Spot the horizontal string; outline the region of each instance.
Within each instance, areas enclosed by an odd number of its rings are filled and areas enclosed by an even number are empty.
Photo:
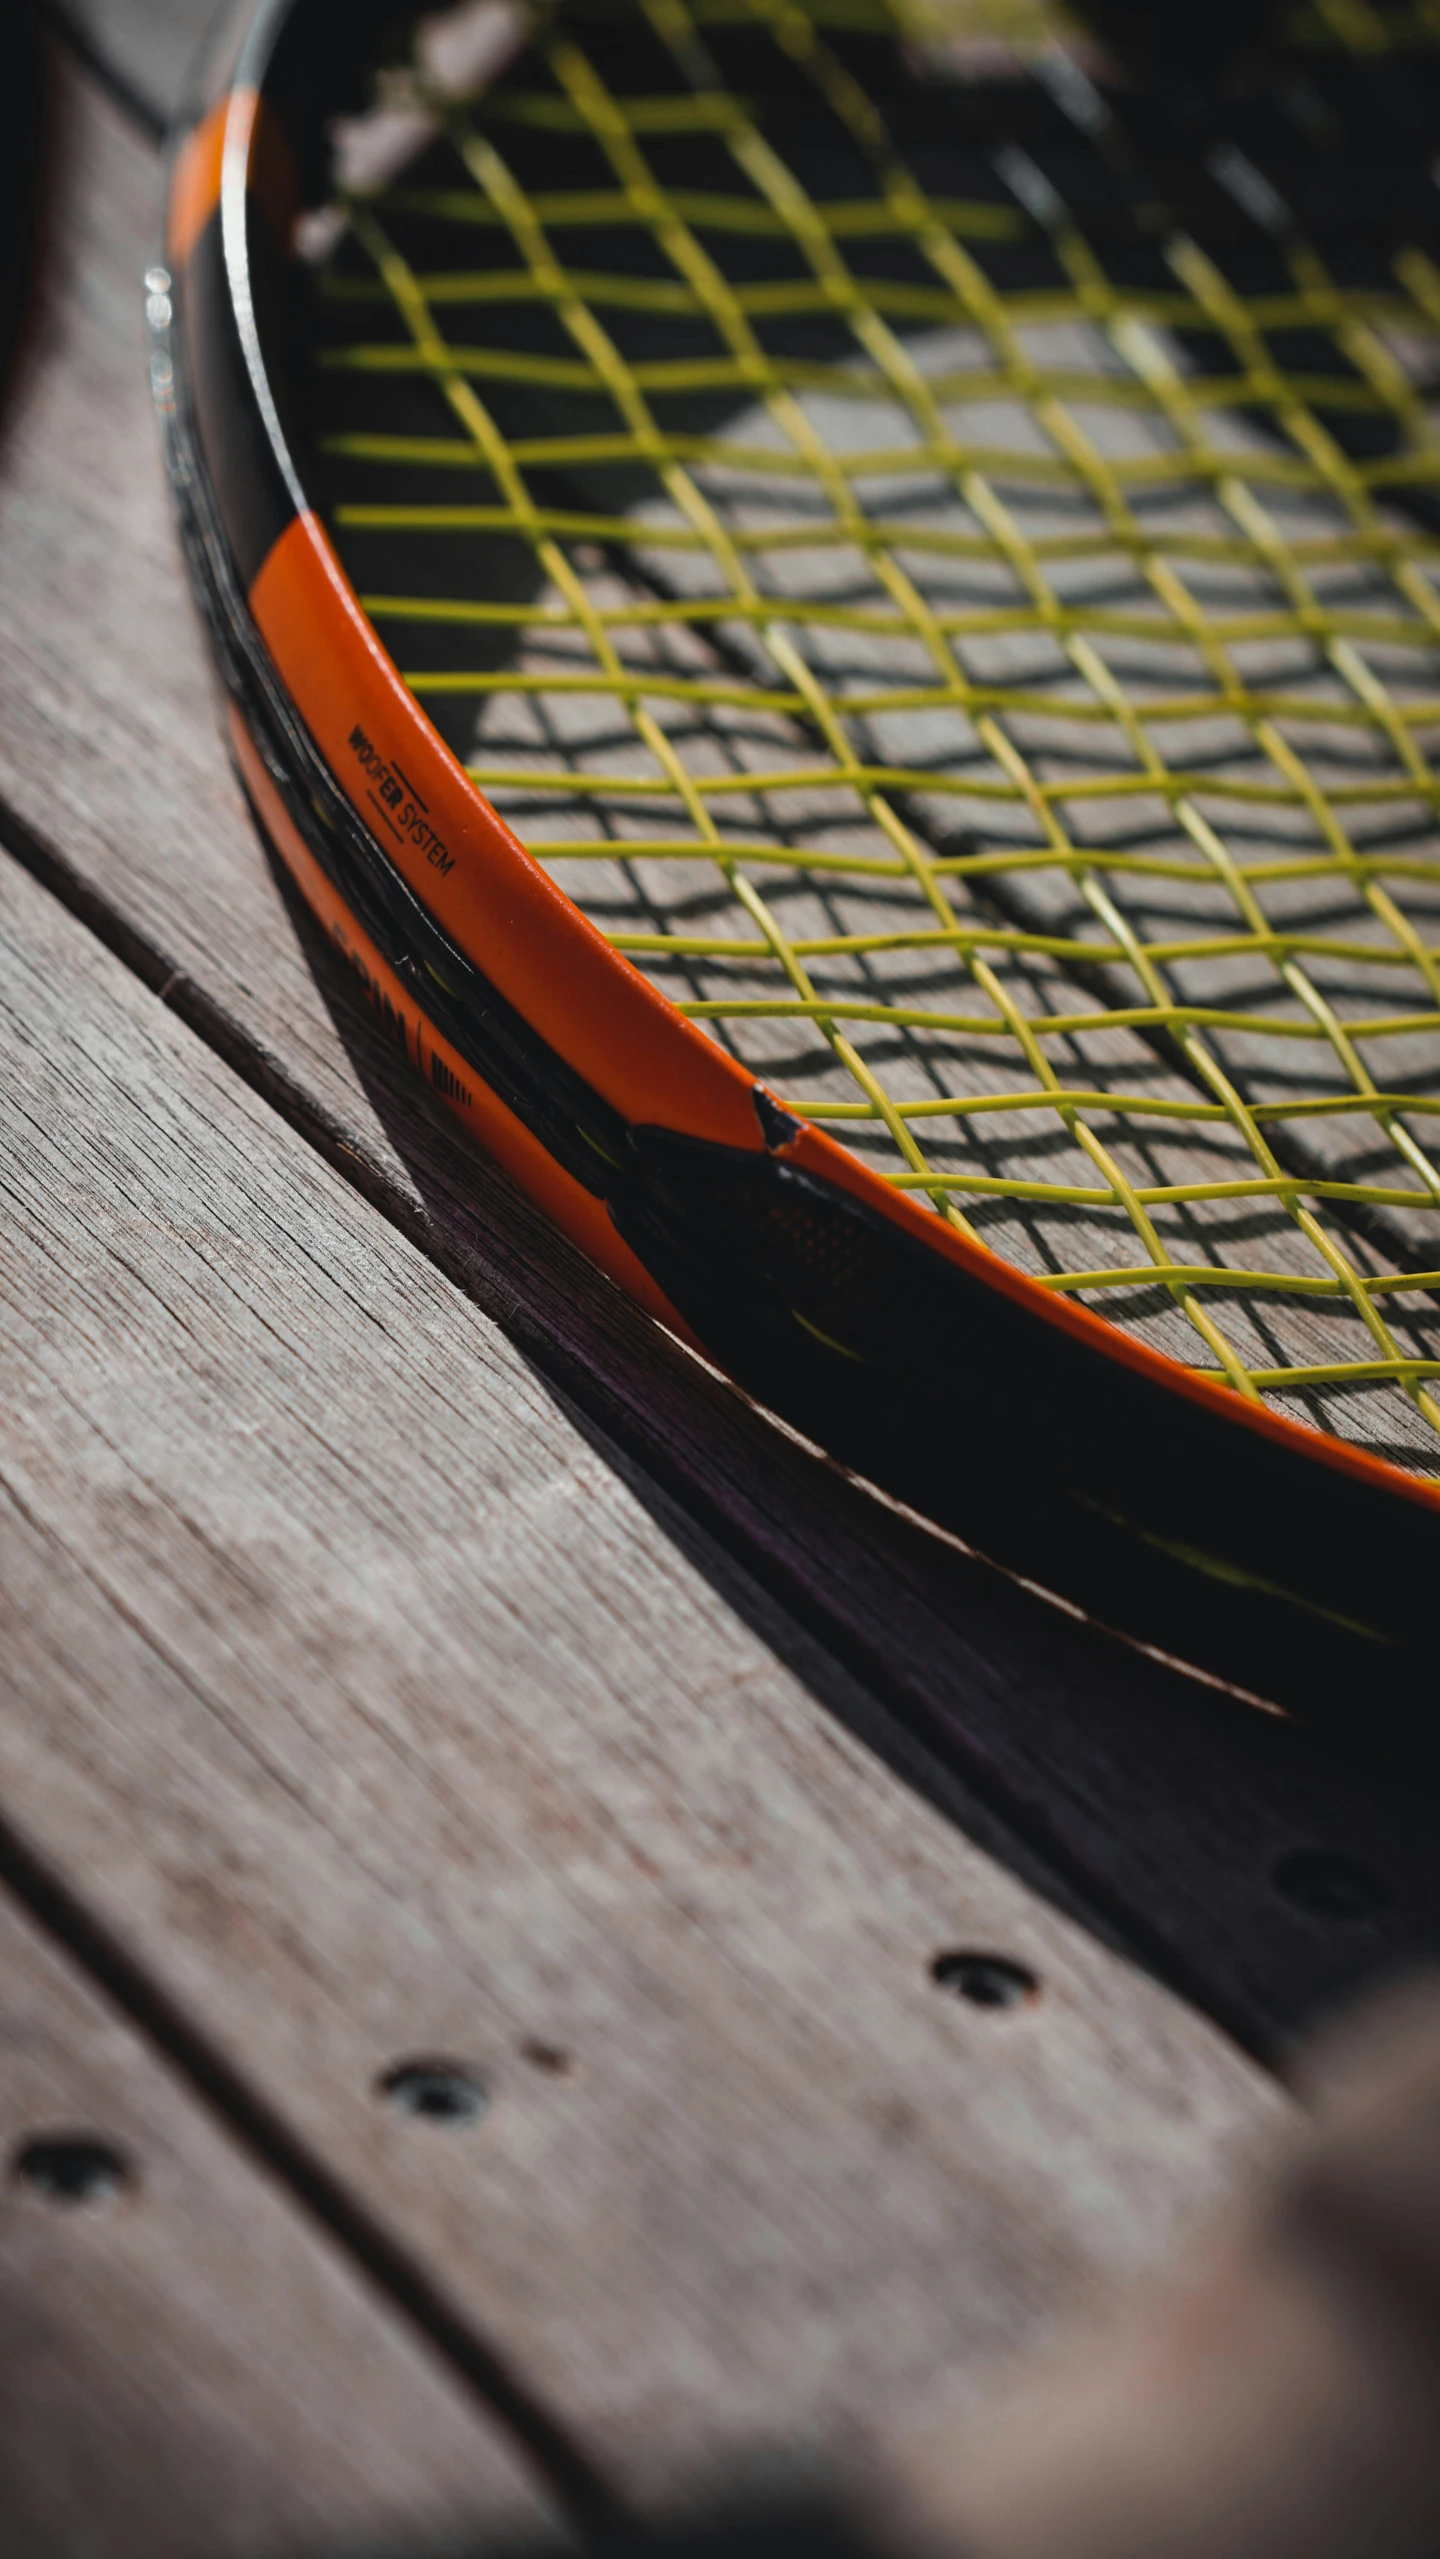
[[[1239,1393],[1398,1388],[1436,1430],[1435,1363],[1403,1331],[1437,1274],[1373,1268],[1391,1222],[1440,1210],[1440,1173],[1422,1144],[1440,1101],[1403,1088],[1440,1027],[1439,782],[1439,537],[1382,512],[1392,496],[1440,491],[1440,458],[1412,348],[1440,325],[1440,274],[1418,248],[1363,284],[1336,285],[1301,238],[1277,244],[1264,293],[1241,294],[1194,240],[1155,241],[1145,284],[1113,282],[1090,243],[1007,202],[931,198],[820,29],[889,24],[879,0],[641,0],[674,76],[612,95],[576,20],[536,36],[515,75],[436,125],[459,182],[356,202],[351,249],[323,276],[337,541],[398,537],[407,566],[362,581],[366,613],[407,659],[411,691],[467,744],[467,768],[613,943],[775,1090],[952,1223],[1054,1235],[1098,1218],[1134,1239],[1113,1268],[1036,1272],[1048,1289],[1167,1304]],[[876,174],[871,196],[814,200],[768,104],[763,124],[706,69],[695,22],[776,43],[775,86]],[[520,171],[565,167],[591,183],[526,192]],[[1283,1338],[1291,1300],[1334,1340]],[[1087,974],[1103,969],[1141,1000],[1105,1005]],[[703,188],[669,188],[691,140]],[[397,234],[418,216],[425,252],[411,268]],[[634,515],[604,497],[640,484],[652,502]],[[1025,283],[996,245],[1027,242]],[[1070,1183],[1035,1176],[1059,1149]],[[819,318],[824,336],[764,334]],[[1383,1090],[1366,1060],[1390,1044]]]

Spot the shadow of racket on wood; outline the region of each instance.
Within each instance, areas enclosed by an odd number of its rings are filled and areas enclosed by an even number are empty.
[[[1249,2048],[1272,2060],[1316,2018],[1368,1984],[1440,1952],[1440,1883],[1434,1872],[1431,1790],[1342,1753],[1076,1619],[873,1496],[675,1345],[598,1275],[420,1091],[409,1064],[277,864],[274,871],[336,1030],[419,1201],[419,1214],[386,1191],[380,1202],[505,1329],[544,1386],[684,1553],[853,1736],[977,1843],[1211,2014]]]
[[[487,96],[485,132],[421,99],[431,127],[383,191],[326,209],[306,242],[314,284],[306,467],[372,619],[481,786],[615,944],[786,1102],[842,1132],[862,1160],[931,1199],[1053,1288],[1121,1299],[1130,1329],[1153,1346],[1195,1356],[1197,1334],[1237,1383],[1413,1463],[1431,1429],[1430,1296],[1403,1254],[1407,1221],[1427,1216],[1426,1091],[1283,1082],[1290,1042],[1355,1051],[1370,973],[1429,957],[1378,945],[1376,866],[1403,858],[1367,836],[1343,855],[1325,821],[1359,797],[1393,800],[1396,770],[1355,785],[1343,755],[1358,715],[1370,756],[1399,761],[1420,719],[1408,699],[1381,712],[1360,650],[1410,644],[1329,581],[1375,574],[1369,521],[1336,513],[1335,438],[1298,457],[1283,450],[1295,403],[1372,416],[1384,402],[1352,293],[1323,395],[1289,371],[1216,379],[1209,346],[1237,298],[1246,328],[1313,325],[1315,282],[1260,288],[1235,161],[1185,177],[1209,267],[1177,266],[1174,201],[1149,225],[1112,133],[1120,112],[1072,67],[1068,103],[1038,76],[988,93],[939,69],[909,84],[906,163],[940,153],[949,188],[934,275],[875,179],[866,195],[865,85],[827,97],[827,125],[802,78],[783,82],[753,130],[744,102],[774,75],[758,12],[753,76],[691,97],[659,87],[607,22],[606,74],[635,111],[620,122],[572,56],[537,86]],[[1001,1377],[976,1380],[968,1433],[937,1424],[936,1466],[979,1546],[991,1526],[1013,1565],[1043,1522],[1047,1451],[1018,1445]],[[776,1581],[777,1504],[717,1491],[718,1445],[697,1431],[680,1466],[638,1356],[616,1432]],[[925,1646],[908,1652],[883,1589],[850,1602],[831,1561],[777,1576],[868,1680],[930,1695]],[[672,204],[722,245],[678,277],[633,153],[657,155]],[[1127,1592],[1154,1626],[1194,1557],[1132,1539]],[[997,1796],[1034,1831],[1038,1787],[993,1733],[966,1740],[977,1765],[1006,1768]],[[1313,1146],[1331,1120],[1370,1123],[1416,1180]],[[1321,1604],[1316,1661],[1360,1647],[1352,1688],[1384,1691],[1365,1632]],[[1229,1658],[1244,1663],[1249,1614],[1274,1594],[1209,1575],[1207,1616],[1234,1619]],[[581,215],[571,164],[582,140],[635,183]],[[578,227],[604,268],[562,272],[536,231]],[[1209,799],[1254,810],[1237,864],[1206,814]],[[1325,753],[1323,784],[1307,791],[1286,724]],[[1092,195],[1106,218],[1106,265],[1067,200]],[[537,1272],[515,1269],[508,1319],[523,1341]],[[554,1307],[533,1333],[553,1379],[567,1321]],[[1376,1720],[1347,1696],[1351,1748],[1374,1756]],[[940,701],[916,664],[926,649],[959,670]],[[1338,882],[1348,898],[1343,934],[1313,908]],[[408,1164],[418,1112],[383,1112]],[[1273,872],[1288,898],[1279,925],[1255,884]],[[727,354],[697,348],[697,323],[725,323]],[[917,921],[916,861],[942,894]],[[980,1568],[935,1544],[952,1576]]]

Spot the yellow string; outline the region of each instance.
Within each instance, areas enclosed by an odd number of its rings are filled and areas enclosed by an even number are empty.
[[[1405,1337],[1438,1279],[1418,1234],[1440,1208],[1440,1174],[1425,1132],[1440,1102],[1408,1083],[1440,1028],[1440,866],[1429,733],[1440,728],[1440,542],[1385,512],[1387,491],[1440,488],[1440,447],[1403,344],[1440,345],[1440,270],[1416,247],[1364,288],[1339,283],[1298,234],[1286,246],[1289,283],[1247,296],[1195,240],[1168,243],[1169,282],[1120,284],[1068,217],[1050,238],[1058,282],[1004,288],[987,260],[1034,226],[1009,204],[928,195],[839,48],[846,27],[880,20],[869,0],[641,0],[677,85],[617,95],[569,18],[489,100],[444,114],[453,173],[351,208],[352,260],[324,281],[334,324],[321,358],[339,403],[327,450],[369,482],[333,511],[337,535],[519,536],[543,581],[537,602],[483,591],[365,593],[381,631],[500,633],[502,662],[410,669],[420,699],[531,707],[553,738],[540,760],[477,752],[476,777],[499,796],[574,809],[583,826],[521,820],[528,842],[686,1013],[738,1048],[767,1030],[766,1081],[973,1233],[959,1202],[1082,1212],[1079,1267],[1047,1217],[1038,1275],[1064,1293],[1167,1298],[1232,1388],[1337,1418],[1319,1390],[1393,1388],[1438,1432],[1437,1364]],[[706,28],[762,30],[871,166],[871,193],[820,201],[713,63]],[[1359,1321],[1363,1357],[1266,1359],[1271,1306],[1316,1303]],[[656,494],[644,517],[552,501],[553,474],[642,467]],[[1410,15],[1328,0],[1308,25],[1315,45],[1419,42]],[[1177,1212],[1254,1204],[1293,1238],[1270,1270]],[[516,137],[554,133],[585,146],[576,186],[526,192]],[[655,154],[693,137],[730,158],[735,189],[666,187]],[[860,450],[823,432],[816,405],[879,404],[910,439]],[[372,422],[365,384],[432,384],[437,414],[424,434]],[[799,892],[812,901],[881,894],[903,922],[789,925]],[[943,522],[875,510],[870,488],[900,475],[944,487]],[[1146,1176],[1167,1133],[1226,1150],[1217,1178]],[[393,470],[486,476],[484,497],[371,495]],[[820,360],[773,350],[775,322],[833,320],[852,349]],[[1086,810],[1163,808],[1159,841],[1097,842]],[[955,412],[991,403],[1032,422],[1024,444],[966,441]],[[666,404],[703,394],[744,415],[739,431],[677,431]],[[796,1058],[789,1091],[777,1039],[815,1029],[853,1098]],[[1273,343],[1300,328],[1337,349],[1344,372],[1287,370]],[[960,742],[935,766],[885,749],[901,715]],[[1291,1133],[1344,1127],[1355,1164],[1289,1161]],[[1228,920],[1166,929],[1163,897],[1204,884]],[[854,567],[845,592],[775,584],[786,557]],[[1326,419],[1382,419],[1392,449],[1353,460]],[[1020,1128],[998,1173],[954,1156],[997,1121]],[[636,269],[565,247],[583,232],[649,243]],[[1396,980],[1389,1012],[1335,992],[1347,966]],[[1039,641],[1064,674],[1004,674],[985,654]],[[413,220],[456,241],[454,263],[412,262],[400,233]],[[1175,734],[1220,722],[1244,749],[1176,760]],[[1024,907],[1030,884],[1063,883],[1075,918],[1054,930]],[[1245,1000],[1203,1000],[1196,974],[1234,963],[1251,973]],[[675,355],[624,352],[632,318],[679,332]],[[927,368],[916,333],[945,329],[981,353]],[[1124,571],[1143,602],[1073,585],[1083,566]],[[555,425],[507,435],[504,402],[543,399]],[[785,276],[744,274],[747,239],[790,252]],[[507,313],[548,312],[548,344],[506,342]],[[953,804],[974,848],[936,841],[925,811]],[[993,602],[946,598],[949,569],[983,571]],[[1136,688],[1137,647],[1194,674]],[[1334,890],[1324,921],[1285,913],[1303,883]],[[880,672],[842,672],[847,642],[898,653]],[[1035,351],[1056,325],[1085,333],[1085,360]],[[641,582],[575,556],[586,543],[638,561]],[[865,272],[884,241],[906,246],[907,275]],[[924,990],[927,969],[967,976],[974,1000]],[[586,753],[563,719],[616,718]],[[687,564],[681,592],[655,592],[649,566]],[[1274,853],[1251,840],[1258,812],[1287,830]],[[1257,1083],[1242,1062],[1261,1029],[1269,1060]],[[370,312],[400,335],[345,335]],[[1307,1089],[1271,1089],[1287,1054]],[[1037,40],[1030,10],[1009,30],[1020,50]],[[995,32],[995,0],[958,28]],[[1113,1262],[1083,1250],[1113,1223]],[[1185,521],[1153,511],[1196,495]],[[1209,591],[1240,576],[1243,602]]]

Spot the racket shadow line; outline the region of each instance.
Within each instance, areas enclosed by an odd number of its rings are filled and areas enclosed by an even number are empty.
[[[670,1340],[604,1280],[451,1128],[271,853],[270,863],[339,1041],[406,1177],[406,1192],[361,1168],[353,1145],[334,1153],[340,1169],[497,1322],[545,1389],[681,1552],[847,1732],[923,1800],[1053,1904],[1208,2014],[1250,2052],[1273,2065],[1308,2021],[1379,1973],[1440,1951],[1440,1894],[1423,1841],[1432,1779],[1349,1740],[1342,1750],[1102,1628],[888,1504]],[[1277,1909],[1269,1878],[1277,1842],[1314,1837],[1348,1842],[1369,1865],[1393,1866],[1392,1838],[1414,1827],[1417,1850],[1373,1929],[1328,1941]]]

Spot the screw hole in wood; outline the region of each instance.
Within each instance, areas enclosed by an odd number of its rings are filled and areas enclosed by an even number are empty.
[[[114,2204],[134,2182],[131,2166],[120,2149],[102,2139],[77,2135],[54,2135],[30,2140],[15,2153],[12,2170],[13,2181],[48,2202],[61,2207],[99,2209]]]
[[[384,2074],[379,2084],[381,2093],[396,2113],[447,2129],[475,2123],[486,2110],[489,2095],[483,2081],[472,2069],[447,2061],[410,2061],[396,2066]]]
[[[1038,1978],[1029,1968],[1009,1958],[977,1950],[954,1950],[937,1955],[931,1966],[931,1978],[941,1988],[980,2008],[999,2011],[1012,2010],[1035,2003],[1041,1993]]]

